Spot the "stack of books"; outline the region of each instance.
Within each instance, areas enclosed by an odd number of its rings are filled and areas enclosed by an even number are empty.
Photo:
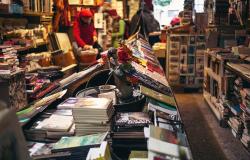
[[[73,136],[75,131],[75,126],[73,123],[73,118],[72,114],[65,110],[61,111],[57,111],[52,114],[46,112],[42,115],[37,120],[30,128],[24,130],[24,133],[28,140],[34,141],[47,142],[55,142],[64,136]]]
[[[189,149],[188,148],[188,144],[186,140],[185,134],[181,132],[176,132],[165,129],[151,125],[149,127],[148,152],[148,158],[149,160],[158,159],[191,159],[191,154]]]
[[[243,82],[241,78],[237,78],[234,82],[233,90],[234,96],[235,96],[238,103],[240,104],[242,101],[240,90],[241,91],[243,87]]]
[[[243,113],[241,117],[242,121],[244,125],[243,133],[242,136],[241,141],[245,147],[249,150],[250,150],[250,89],[248,88],[244,88],[239,92],[241,93],[242,101],[241,108],[243,111]]]
[[[69,152],[64,152],[52,153],[51,150],[54,144],[55,143],[46,143],[32,142],[28,142],[29,153],[31,158],[34,159],[53,159],[57,160],[61,159],[68,159],[70,157],[71,153]]]
[[[57,142],[52,146],[51,152],[54,153],[66,152],[70,152],[71,156],[67,159],[74,160],[79,160],[86,159],[90,148],[97,147],[99,147],[101,144],[105,139],[107,135],[107,132],[103,133],[95,134],[83,136],[67,137],[63,137]]]
[[[17,52],[14,48],[10,46],[0,45],[0,74],[10,74],[16,71],[17,69],[18,64],[19,66],[19,61],[17,57]]]
[[[144,134],[144,127],[147,127],[150,123],[151,125],[151,120],[148,114],[143,112],[125,112],[123,113],[117,113],[117,114],[114,118],[111,136],[112,140],[112,146],[116,148],[123,148],[138,149],[142,149],[146,148],[146,140]]]
[[[245,147],[249,150],[250,150],[250,116],[246,113],[244,112],[242,115],[242,119],[244,126],[243,132],[242,136],[241,141]]]
[[[110,119],[112,118],[114,111],[113,105],[111,99],[103,98],[71,98],[73,97],[69,98],[59,105],[58,104],[58,109],[72,109],[73,118],[74,118],[75,127],[75,131],[76,135],[85,135],[103,132],[108,131],[110,128]]]
[[[243,124],[240,118],[236,117],[233,117],[229,118],[229,119],[228,123],[232,130],[231,130],[233,134],[236,138],[240,138],[242,134],[243,130]]]
[[[250,89],[248,88],[243,88],[240,92],[242,100],[242,106],[241,107],[244,112],[246,112],[246,114],[250,114]]]

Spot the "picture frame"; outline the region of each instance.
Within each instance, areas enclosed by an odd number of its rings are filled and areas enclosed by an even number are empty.
[[[187,60],[187,64],[195,64],[195,57],[193,56],[188,56]]]
[[[171,42],[170,45],[170,49],[179,49],[179,42]]]
[[[182,55],[186,55],[188,50],[187,47],[187,45],[181,45],[180,48],[180,54]]]
[[[190,36],[189,43],[190,44],[195,44],[196,43],[196,39],[195,36]]]
[[[188,48],[188,55],[195,55],[196,47],[193,45],[189,45]]]
[[[187,74],[188,72],[188,66],[186,65],[180,65],[180,74]]]
[[[187,65],[188,64],[187,61],[187,55],[183,55],[185,56],[181,55],[180,58],[180,64],[184,64]]]
[[[195,74],[195,66],[193,65],[189,65],[188,68],[188,74]]]
[[[179,54],[178,50],[174,49],[172,50],[170,50],[170,56],[178,56],[178,52]]]

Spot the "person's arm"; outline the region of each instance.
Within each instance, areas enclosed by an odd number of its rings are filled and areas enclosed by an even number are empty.
[[[123,20],[119,20],[119,32],[115,33],[111,33],[113,34],[110,36],[115,37],[122,37],[124,35],[125,31],[125,22]]]
[[[86,44],[82,38],[81,39],[80,32],[80,25],[78,21],[77,20],[74,22],[73,29],[73,34],[74,38],[77,43],[79,47],[84,47]]]
[[[95,27],[93,25],[93,41],[96,42],[97,42],[97,33]]]

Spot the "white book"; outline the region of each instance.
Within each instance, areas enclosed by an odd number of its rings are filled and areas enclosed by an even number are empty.
[[[54,114],[52,115],[47,119],[43,120],[41,124],[41,129],[44,129],[48,131],[57,131],[61,132],[60,131],[64,132],[68,131],[71,127],[73,123],[73,117],[71,116],[55,115]]]
[[[180,157],[180,150],[184,151],[186,153],[187,159],[191,159],[191,157],[189,149],[187,147],[181,146],[174,144],[173,144],[166,142],[153,138],[149,138],[148,143],[148,150],[151,151],[162,154],[164,154],[178,158]]]

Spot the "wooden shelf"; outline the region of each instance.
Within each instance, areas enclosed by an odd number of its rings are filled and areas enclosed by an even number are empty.
[[[211,99],[212,97],[208,92],[204,91],[203,94],[204,97],[208,105],[211,109],[218,120],[221,121],[223,119],[220,114],[218,110],[217,109],[216,105],[213,103]]]
[[[25,12],[21,14],[13,13],[8,13],[4,12],[6,13],[0,13],[0,17],[3,16],[5,17],[3,18],[8,18],[5,16],[16,17],[22,17],[37,16],[53,16],[53,13],[49,13],[39,12]]]
[[[245,80],[250,83],[250,75],[248,76],[239,71],[232,67],[228,65],[226,65],[225,68],[230,71],[237,75]]]
[[[211,68],[205,68],[205,73],[207,73],[207,74],[218,82],[220,83],[221,81],[221,77],[212,71]]]
[[[21,52],[28,51],[30,49],[36,48],[41,46],[46,45],[49,43],[47,42],[40,42],[42,43],[38,43],[37,42],[36,47],[31,45],[31,46],[22,47],[15,49],[18,51],[16,52]]]

